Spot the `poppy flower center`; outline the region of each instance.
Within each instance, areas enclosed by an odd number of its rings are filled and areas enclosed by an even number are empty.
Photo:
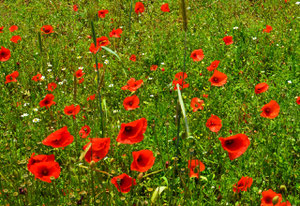
[[[50,103],[50,101],[46,99],[44,102],[45,105],[46,103],[46,105]]]
[[[11,79],[9,80],[13,80],[13,77],[12,76],[8,77]]]
[[[125,129],[125,131],[129,133],[130,132],[132,131],[132,127],[130,126],[126,126]]]
[[[51,32],[50,31],[49,29],[45,29],[44,27],[44,32],[47,33]]]
[[[1,56],[5,56],[6,55],[4,51],[3,50],[0,54]]]
[[[42,174],[43,176],[47,176],[49,172],[47,169],[43,169],[45,170],[42,170]]]
[[[224,143],[228,146],[229,146],[233,144],[234,142],[234,140],[228,140]]]
[[[214,82],[218,82],[218,78],[216,77],[214,77],[213,80]]]
[[[269,196],[265,198],[265,202],[268,203],[272,203],[272,198]]]
[[[270,108],[266,108],[265,111],[265,113],[269,114],[271,112]]]
[[[131,107],[133,104],[133,102],[131,101],[128,103]]]

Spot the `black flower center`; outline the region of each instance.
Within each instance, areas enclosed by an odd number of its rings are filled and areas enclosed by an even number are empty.
[[[126,126],[125,129],[126,132],[131,132],[132,131],[132,127],[130,126]]]
[[[216,77],[214,77],[213,80],[214,82],[218,82],[218,78]]]
[[[232,145],[234,142],[234,140],[228,140],[224,143],[228,146],[229,145]]]

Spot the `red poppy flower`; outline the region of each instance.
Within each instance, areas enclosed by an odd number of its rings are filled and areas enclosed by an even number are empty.
[[[73,5],[73,9],[76,13],[78,10],[78,6],[77,5]]]
[[[152,65],[150,68],[151,71],[156,71],[158,67],[157,65]]]
[[[282,198],[281,194],[277,193],[276,194],[273,190],[269,189],[270,190],[264,191],[262,193],[261,206],[279,206],[282,200]],[[273,202],[273,198],[275,197],[278,196],[279,200],[278,198],[278,203],[274,205]]]
[[[224,43],[227,45],[233,44],[233,37],[231,36],[225,36],[223,39]]]
[[[0,61],[5,62],[3,61],[8,61],[10,59],[11,55],[11,54],[10,50],[2,46],[1,45],[0,54]]]
[[[252,184],[253,180],[252,178],[246,176],[245,178],[244,176],[237,182],[239,183],[234,184],[233,187],[233,191],[237,193],[239,193],[241,191],[247,191],[247,188],[250,188]]]
[[[82,79],[79,79],[78,84],[80,84],[84,82],[84,78],[80,78]]]
[[[128,193],[133,185],[136,185],[136,180],[127,175],[127,174],[124,173],[120,175],[112,178],[111,181],[112,184],[114,184],[118,191],[124,193]]]
[[[187,78],[187,74],[182,72],[178,72],[175,76],[175,77],[172,83],[174,87],[175,92],[177,89],[177,84],[179,84],[180,88],[179,86],[180,90],[181,90],[185,88],[188,88],[189,86],[189,84],[186,84],[186,83],[185,79]]]
[[[219,60],[215,60],[215,62],[214,60],[208,68],[207,66],[207,70],[209,71],[212,71],[216,69],[217,69],[218,66],[220,62]]]
[[[45,34],[49,34],[54,32],[53,29],[54,28],[50,25],[44,25],[41,29],[41,31]]]
[[[102,37],[96,39],[96,42],[97,46],[102,46],[100,47],[105,46],[106,46],[110,44],[110,42],[106,36],[102,36]]]
[[[87,101],[91,101],[95,99],[95,94],[92,95],[87,98]]]
[[[209,80],[210,81],[212,86],[224,86],[222,85],[226,84],[227,80],[227,75],[217,70],[214,70],[214,74],[212,76]]]
[[[250,141],[246,135],[242,134],[235,134],[237,135],[230,136],[225,138],[221,137],[219,139],[221,142],[223,149],[228,152],[228,153],[230,160],[233,160],[237,158],[243,154],[247,149],[250,144]]]
[[[98,17],[101,18],[105,18],[105,15],[109,13],[109,11],[107,10],[99,10],[98,13]]]
[[[87,125],[83,126],[79,132],[79,136],[82,138],[86,138],[90,133],[91,132],[91,128]]]
[[[53,91],[57,88],[57,84],[53,82],[51,83],[49,83],[48,86],[48,91]]]
[[[271,26],[270,25],[266,25],[266,29],[263,29],[263,32],[268,33],[269,33],[273,30]]]
[[[270,102],[262,107],[261,110],[262,111],[261,116],[266,118],[273,119],[278,116],[280,110],[280,106],[279,105],[275,100],[271,100]]]
[[[267,83],[260,83],[256,85],[255,88],[255,93],[258,94],[262,93],[268,90],[269,86]]]
[[[76,78],[80,78],[84,76],[83,75],[86,73],[83,73],[82,69],[78,69],[74,74],[75,77],[76,75]]]
[[[144,136],[143,134],[144,134],[147,128],[147,120],[144,118],[140,118],[142,119],[139,119],[129,123],[123,123],[121,124],[121,128],[116,141],[124,144],[132,144],[140,142],[143,140]]]
[[[292,206],[290,202],[288,201],[286,202],[280,203],[279,206]]]
[[[49,161],[51,162],[40,162],[35,164],[31,167],[31,171],[35,176],[35,178],[37,178],[41,180],[46,182],[51,183],[51,177],[54,177],[56,180],[59,176],[61,171],[61,169],[58,163],[54,161]]]
[[[15,79],[19,76],[19,72],[18,71],[14,71],[14,72],[6,76],[6,79],[5,84],[12,82],[17,82],[17,79]]]
[[[221,129],[222,125],[222,120],[217,116],[212,114],[210,118],[208,119],[206,123],[206,127],[208,127],[210,131],[214,132],[218,132]]]
[[[56,131],[51,134],[45,139],[42,142],[43,144],[47,146],[51,146],[55,148],[64,147],[65,147],[72,143],[74,139],[74,137],[68,132],[67,127],[67,126],[64,127]]]
[[[47,109],[51,107],[49,106],[55,105],[53,104],[57,104],[53,101],[54,99],[54,95],[52,94],[47,94],[44,99],[40,101],[39,105],[41,106],[39,107],[46,107]]]
[[[140,88],[143,83],[143,80],[135,80],[134,78],[130,78],[127,82],[127,85],[124,86],[120,89],[124,90],[128,90],[132,92],[138,90],[136,89]]]
[[[201,161],[197,160],[189,160],[188,163],[188,167],[190,170],[189,176],[192,177],[200,178],[199,177],[199,173],[203,171],[204,171],[205,167],[205,166]]]
[[[128,110],[133,110],[137,108],[139,108],[139,99],[136,95],[132,95],[134,96],[126,97],[123,102],[123,107],[124,105],[125,110],[130,111]]]
[[[141,2],[137,2],[135,6],[135,12],[136,14],[143,13],[145,9],[144,6],[145,5]]]
[[[120,34],[122,34],[122,30],[123,29],[119,28],[115,30],[115,27],[110,33],[110,37],[120,38],[121,37]]]
[[[168,3],[166,3],[161,6],[161,11],[166,12],[170,12],[169,6]]]
[[[89,50],[90,52],[96,54],[97,52],[102,50],[102,48],[101,47],[97,45],[97,48],[94,43],[91,43]]]
[[[64,113],[67,115],[73,115],[73,117],[78,114],[80,110],[80,106],[79,105],[75,106],[74,105],[73,103],[72,105],[68,106],[67,105],[64,109]]]
[[[18,43],[18,41],[21,41],[21,37],[17,35],[18,36],[14,36],[9,40],[14,43]]]
[[[102,68],[103,66],[103,64],[99,63],[98,64],[98,69]],[[96,64],[93,65],[93,66],[95,69],[96,72]]]
[[[32,77],[32,80],[38,82],[36,81],[41,81],[42,79],[42,75],[38,73],[38,74]]]
[[[32,172],[31,171],[31,167],[35,164],[41,162],[51,162],[55,161],[55,157],[52,153],[52,155],[39,155],[33,156],[36,154],[34,153],[33,152],[29,160],[27,165],[28,171]]]
[[[155,158],[152,151],[148,150],[139,150],[141,151],[136,151],[132,152],[133,157],[133,161],[131,165],[131,170],[141,172],[145,172],[149,170],[154,164],[155,160]]]
[[[90,138],[90,140],[91,142],[87,143],[83,148],[84,151],[92,142],[92,146],[88,151],[85,156],[85,160],[90,163],[93,159],[94,162],[97,162],[102,159],[106,156],[109,150],[110,146],[110,138]],[[92,158],[91,156],[92,154]]]
[[[297,98],[296,102],[299,106],[300,104],[300,96],[298,97]]]
[[[204,58],[204,54],[202,49],[198,49],[200,50],[195,50],[192,52],[190,57],[192,58],[194,62],[196,61],[200,61]]]
[[[132,54],[129,59],[134,62],[136,61],[136,56],[133,54]]]
[[[208,98],[208,94],[203,94],[204,99],[205,98]]]
[[[195,112],[199,109],[202,110],[203,110],[204,107],[202,106],[204,103],[204,101],[199,98],[195,97],[191,100],[191,102],[190,106],[192,107],[194,113]]]
[[[18,26],[14,25],[12,25],[9,29],[10,32],[14,32],[14,31],[18,30]]]
[[[0,33],[3,33],[3,30],[4,26],[0,27]]]

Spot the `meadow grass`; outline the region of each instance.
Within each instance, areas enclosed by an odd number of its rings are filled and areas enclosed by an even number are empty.
[[[134,11],[135,1],[128,0],[34,1],[9,0],[0,2],[0,27],[5,26],[0,35],[0,45],[11,50],[11,59],[0,63],[0,165],[0,205],[152,205],[260,205],[262,192],[270,189],[282,195],[282,202],[288,201],[293,205],[300,205],[299,162],[299,106],[296,102],[299,92],[300,71],[299,66],[299,5],[293,0],[287,2],[283,0],[203,1],[192,0],[186,1],[187,19],[187,28],[185,33],[180,5],[182,1],[169,0],[143,1],[146,10],[138,16]],[[50,183],[37,179],[26,168],[32,153],[54,155],[61,168],[60,176]],[[131,122],[143,117],[147,119],[148,125],[142,142],[130,145],[117,143],[116,139],[119,133],[121,123]],[[111,141],[107,157],[94,164],[79,159],[84,147],[92,137],[109,137]],[[240,133],[247,135],[251,142],[246,152],[232,162],[220,144],[219,137],[228,137]],[[153,167],[143,174],[131,170],[132,151],[150,149],[156,158]],[[41,143],[47,136],[66,125],[74,138],[74,142],[63,149],[46,146]],[[181,91],[190,131],[187,135],[184,118],[177,118],[181,112],[177,92],[172,84],[175,74],[184,70],[188,76],[184,79],[190,86]],[[107,36],[111,44],[106,47],[115,53],[103,49],[98,52],[96,61],[105,66],[94,72],[95,56],[88,51],[93,39],[91,21],[94,25],[95,37]],[[220,60],[219,70],[228,76],[228,82],[222,87],[212,86],[208,79],[214,74],[206,69],[213,60]],[[120,193],[111,182],[112,177],[125,173],[138,181],[128,193]],[[279,115],[272,120],[260,116],[261,108],[272,100],[277,101],[280,106]],[[253,178],[253,185],[246,192],[234,193],[232,187],[243,175]],[[188,160],[199,159],[205,166],[198,179],[189,177]],[[123,106],[123,99],[136,93],[140,100],[140,108],[127,112]],[[205,125],[212,113],[222,119],[222,129],[217,133],[211,132]],[[144,84],[135,92],[120,90],[131,77],[144,80]],[[39,107],[39,103],[49,92],[54,95],[56,104],[47,109]],[[71,104],[80,105],[80,110],[75,119],[64,114],[64,107]],[[204,100],[204,109],[194,112],[190,104],[194,96]],[[205,56],[202,61],[195,62],[189,57],[192,51],[202,49]],[[265,82],[270,86],[266,92],[259,94],[254,93],[255,84]],[[80,138],[78,132],[83,125],[90,125],[91,132],[87,139]],[[17,82],[5,84],[5,77],[15,71],[19,71]],[[53,25],[54,34],[40,35],[42,25]],[[83,66],[84,82],[79,84],[73,74]],[[114,29],[122,28],[121,38],[110,38],[109,33]],[[233,45],[224,45],[223,36],[233,36]],[[57,87],[52,93],[46,90],[49,82],[55,82]],[[105,18],[96,17],[101,8],[109,11]],[[22,40],[16,44],[9,40],[14,35],[21,35]],[[169,3],[170,12],[162,12],[160,8],[163,3]],[[31,79],[38,73],[44,76],[44,80],[36,82]],[[270,24],[273,29],[269,34],[262,31]],[[18,25],[18,30],[11,32],[7,29],[13,25]],[[87,97],[96,93],[95,101],[87,101]],[[132,54],[136,55],[136,62],[128,60]],[[159,65],[156,71],[150,71],[151,65]],[[79,8],[77,12],[72,9],[75,3]],[[161,190],[160,195],[154,190]],[[185,51],[185,35],[186,39],[186,56]]]

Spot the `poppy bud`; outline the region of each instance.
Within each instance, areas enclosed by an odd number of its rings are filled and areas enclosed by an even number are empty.
[[[279,197],[280,196],[275,196],[272,200],[273,205],[276,205],[278,203]]]
[[[52,176],[50,178],[51,181],[55,180],[55,178],[56,177]]]
[[[93,168],[95,165],[96,164],[95,161],[92,160],[90,163],[90,167]]]
[[[165,165],[167,169],[169,166],[169,161],[166,161]]]
[[[285,185],[281,185],[280,188],[281,191],[283,192],[287,192],[287,189]]]
[[[137,180],[138,178],[139,180],[143,178],[143,172],[139,173],[139,175],[137,176]]]

